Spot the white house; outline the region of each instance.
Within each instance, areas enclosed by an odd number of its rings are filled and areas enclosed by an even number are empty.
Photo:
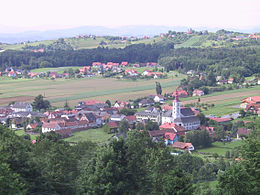
[[[43,123],[42,128],[42,133],[47,133],[47,132],[60,130],[61,128],[58,123]]]
[[[15,112],[32,112],[33,110],[33,108],[31,104],[26,102],[15,102],[11,107],[11,109]]]
[[[111,115],[110,120],[113,121],[119,121],[119,122],[123,120],[126,116],[124,115],[117,114],[115,115]]]

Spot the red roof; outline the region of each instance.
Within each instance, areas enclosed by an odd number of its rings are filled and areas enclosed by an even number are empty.
[[[114,121],[111,121],[107,123],[110,128],[118,128],[119,126],[119,124],[118,123]]]
[[[176,135],[176,133],[168,132],[166,132],[164,136],[165,138],[166,139],[174,141],[173,140],[175,139]]]
[[[251,103],[255,104],[256,103],[260,103],[260,96],[251,96],[253,97],[249,97],[242,100],[243,102],[247,103]]]
[[[183,149],[181,150],[187,149],[193,144],[191,143],[178,142],[174,142],[172,146],[174,148]]]
[[[128,62],[124,61],[122,63],[121,61],[121,66],[127,66],[128,64]]]
[[[136,116],[134,115],[129,115],[131,116],[127,116],[124,118],[128,121],[136,121]]]
[[[85,105],[90,105],[99,104],[97,103],[105,104],[105,102],[101,102],[96,100],[84,100],[86,101],[81,101],[85,103]]]
[[[163,130],[163,129],[166,130],[173,130],[179,135],[185,135],[185,128],[182,126],[180,126],[174,123],[165,123],[161,125],[160,124],[160,129]]]
[[[171,110],[172,110],[172,106],[168,105],[163,105],[162,108],[162,110],[166,111]]]
[[[226,122],[232,121],[231,120],[231,118],[221,118],[213,117],[209,117],[209,119],[215,121],[219,123]]]
[[[179,96],[185,94],[183,95],[188,95],[187,91],[183,90],[175,90],[177,91],[173,92],[173,94],[175,97],[177,93]]]

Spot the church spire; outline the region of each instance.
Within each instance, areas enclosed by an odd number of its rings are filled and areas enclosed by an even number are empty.
[[[178,92],[176,88],[175,94],[175,98],[174,101],[177,102],[179,102]]]
[[[178,96],[178,91],[176,90],[175,94],[175,98],[173,102],[172,115],[173,120],[175,120],[175,119],[180,117],[180,111],[181,107],[180,109],[180,104]]]

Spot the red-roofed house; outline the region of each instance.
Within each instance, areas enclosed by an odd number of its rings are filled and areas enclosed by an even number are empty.
[[[113,121],[111,121],[106,124],[108,125],[110,129],[110,133],[114,133],[117,132],[118,128],[120,127],[119,122]]]
[[[127,75],[133,76],[137,76],[138,74],[138,73],[135,69],[131,69],[129,70],[125,70],[124,74]]]
[[[194,145],[193,147],[192,143],[177,142],[176,142],[171,146],[174,148],[184,150],[190,150],[188,151],[194,150]]]
[[[146,76],[155,78],[159,78],[163,76],[163,73],[159,72],[149,72]]]
[[[229,78],[228,81],[229,84],[233,84],[234,80],[234,78]]]
[[[122,68],[123,67],[128,66],[128,62],[124,61],[122,62],[121,63]]]
[[[240,105],[240,108],[246,109],[247,105],[255,105],[260,104],[260,96],[251,96],[253,97],[249,97],[242,100],[243,103]]]
[[[136,117],[135,115],[130,115],[128,116],[127,116],[123,119],[127,120],[130,125],[132,125],[137,122]]]
[[[27,129],[34,129],[39,125],[36,123],[30,123],[32,124],[28,124],[26,128]]]
[[[14,71],[10,71],[8,74],[8,77],[16,77],[17,75],[18,74]]]
[[[102,63],[100,62],[93,62],[92,65],[94,67],[98,67],[102,65]]]
[[[80,73],[83,74],[86,72],[87,72],[91,71],[91,67],[89,66],[84,66],[83,68],[79,68]]]
[[[188,97],[188,92],[184,90],[177,90],[170,94],[172,97],[178,95],[178,97],[179,97],[183,98]]]
[[[213,117],[209,117],[209,119],[214,121],[220,124],[226,124],[231,122],[231,118],[221,118]]]
[[[165,143],[166,145],[170,145],[174,144],[174,141],[175,143],[178,139],[178,137],[176,133],[172,132],[165,132],[164,137]]]
[[[185,135],[185,128],[182,126],[178,126],[177,124],[173,123],[165,123],[159,126],[160,130],[172,130],[177,133],[178,136],[183,135]]]
[[[201,90],[195,89],[193,92],[193,96],[203,96],[204,94],[205,93]]]
[[[144,76],[149,75],[147,74],[152,72],[153,71],[149,70],[145,70],[142,74],[142,76]]]
[[[120,108],[126,108],[130,105],[129,102],[125,101],[123,101],[117,100],[114,105],[113,107]]]

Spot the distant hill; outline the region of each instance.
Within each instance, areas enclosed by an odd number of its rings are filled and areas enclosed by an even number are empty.
[[[100,36],[138,36],[138,37],[146,35],[147,36],[152,36],[168,32],[169,30],[181,32],[186,31],[190,27],[184,26],[156,26],[149,25],[145,26],[124,26],[111,28],[107,27],[99,26],[85,26],[74,28],[57,30],[41,31],[28,31],[20,33],[4,33],[0,33],[0,42],[12,44],[30,41],[52,40],[54,39],[71,37],[82,34],[90,34]],[[255,27],[257,28],[244,30],[234,29],[227,29],[229,30],[241,32],[249,32],[247,33],[256,32],[260,32],[260,27]],[[220,28],[211,28],[201,27],[199,28],[193,28],[198,31],[203,30],[207,30],[211,32],[214,32]],[[11,28],[12,32],[15,30]]]

